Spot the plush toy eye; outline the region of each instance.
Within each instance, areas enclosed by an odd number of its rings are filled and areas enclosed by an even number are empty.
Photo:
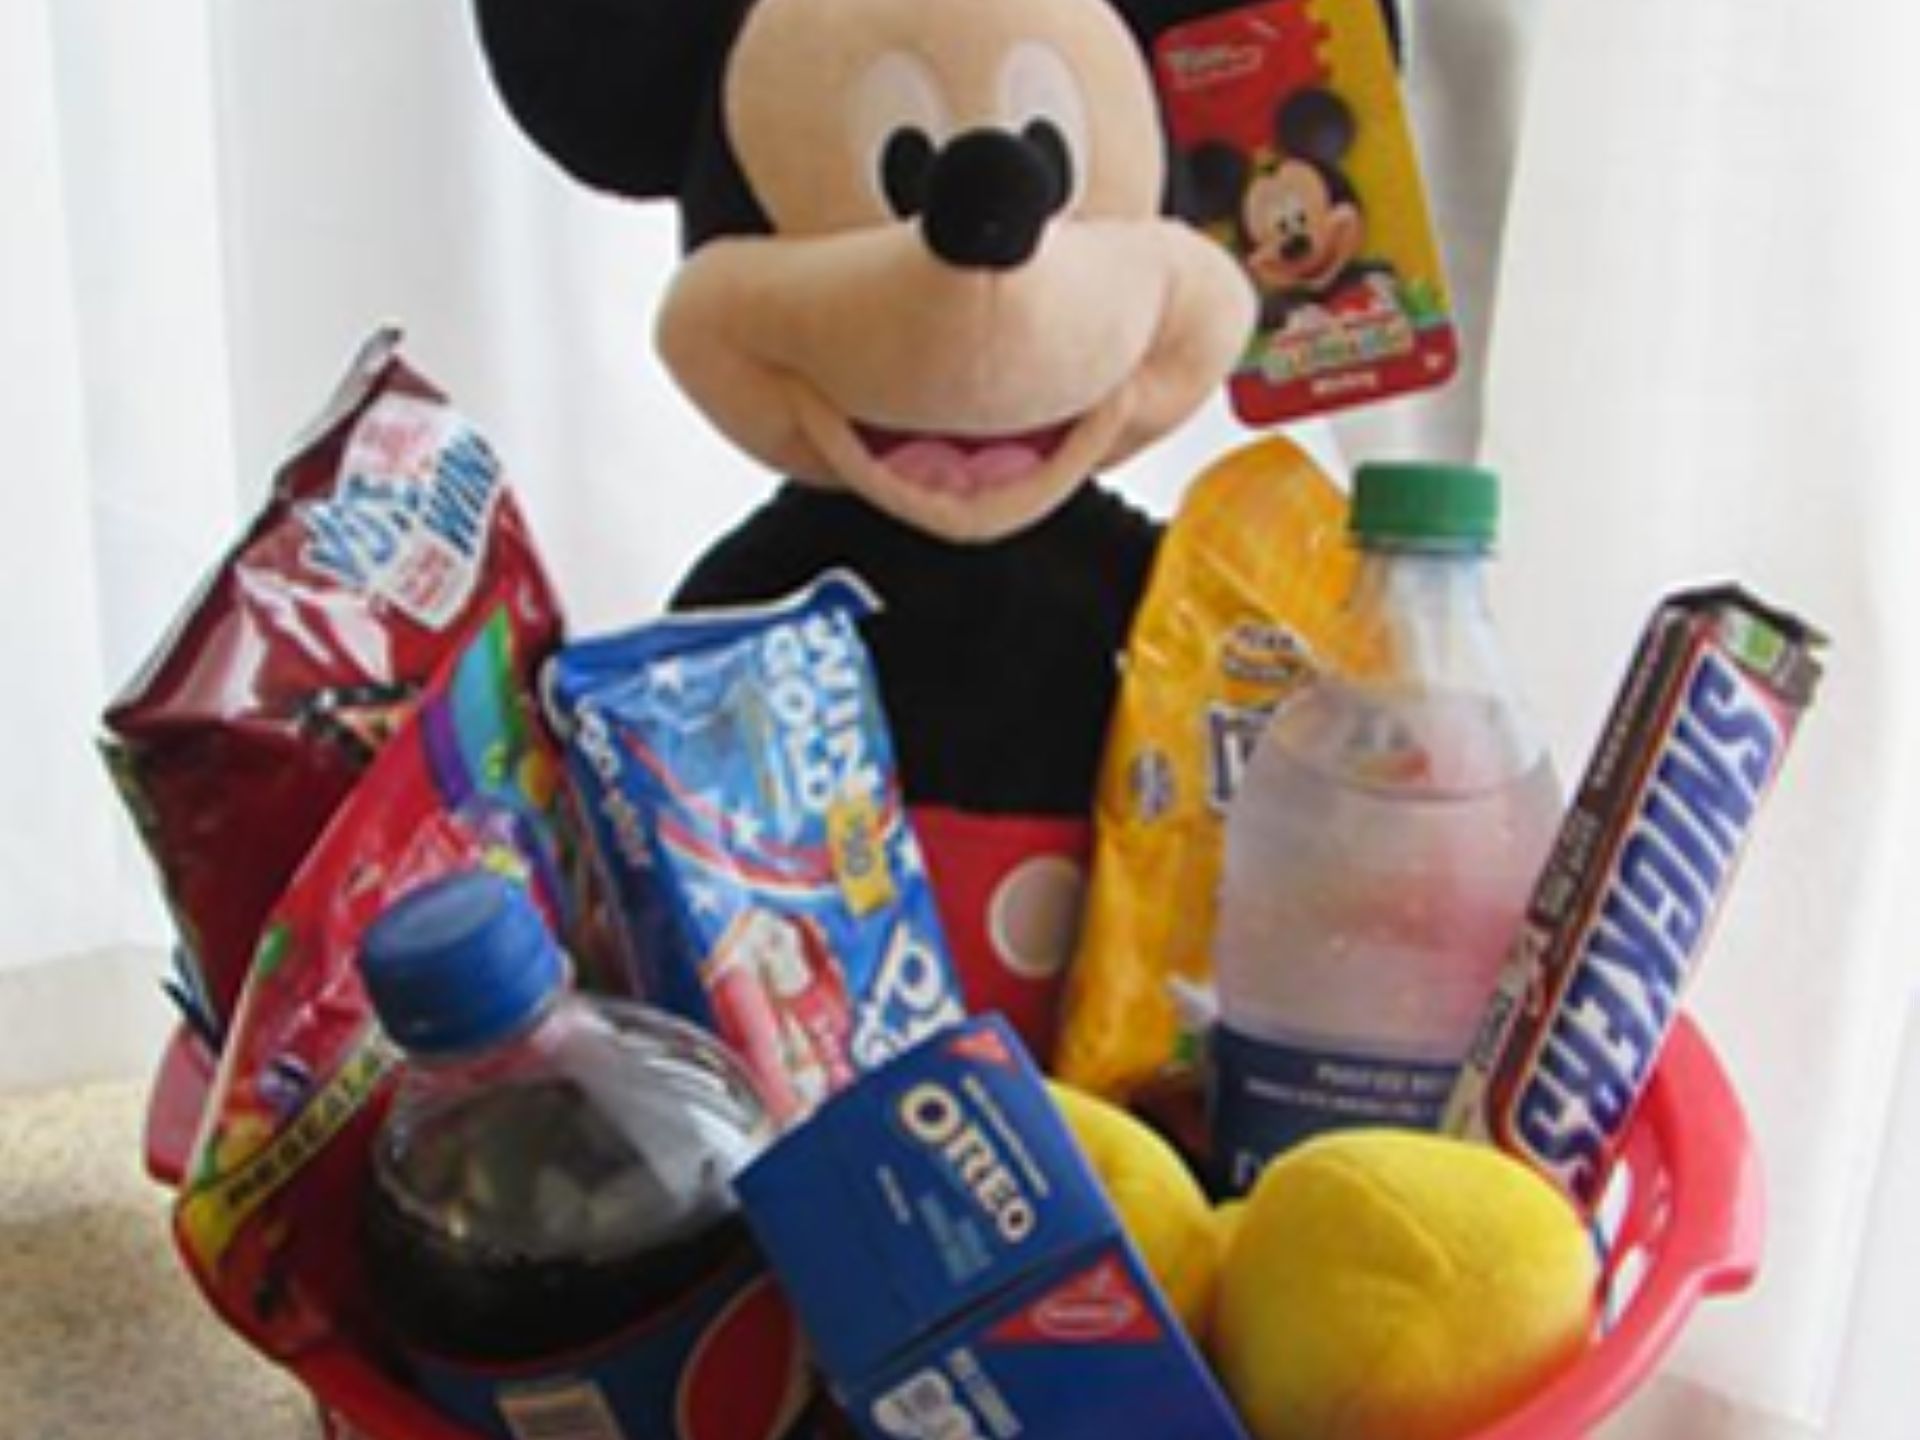
[[[922,61],[903,52],[890,52],[876,59],[856,82],[849,97],[849,120],[854,158],[875,198],[891,215],[905,219],[917,215],[923,207],[927,181],[938,150],[952,132],[948,107],[936,77]]]
[[[1002,112],[1012,128],[1040,153],[1059,183],[1058,201],[1062,209],[1072,202],[1081,189],[1090,159],[1088,113],[1081,85],[1059,50],[1034,41],[1017,45],[1008,55],[1001,72]]]

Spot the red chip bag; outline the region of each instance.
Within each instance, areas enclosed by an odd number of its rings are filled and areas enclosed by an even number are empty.
[[[196,981],[218,1024],[230,1018],[269,910],[380,747],[408,716],[423,682],[494,613],[506,612],[518,653],[537,659],[559,640],[559,606],[492,450],[436,389],[398,358],[398,333],[382,332],[368,343],[322,416],[281,471],[268,506],[216,569],[151,661],[106,713],[103,750],[157,867]]]
[[[395,1054],[379,1032],[356,962],[362,933],[376,916],[415,887],[459,870],[485,866],[525,878],[556,932],[569,933],[573,919],[561,814],[561,765],[531,703],[527,658],[516,650],[510,618],[499,610],[450,661],[326,828],[270,914],[227,1041],[199,1142],[175,1209],[175,1235],[189,1268],[225,1319],[265,1351],[286,1358],[355,1326],[363,1317],[356,1227],[372,1129],[382,1111]]]

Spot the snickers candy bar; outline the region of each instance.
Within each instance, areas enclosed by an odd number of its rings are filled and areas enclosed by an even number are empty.
[[[1649,627],[1544,871],[1446,1115],[1450,1132],[1491,1143],[1537,1170],[1590,1211],[1602,1194],[1636,1108],[1649,1083],[1760,810],[1820,678],[1817,631],[1732,587],[1678,593],[1660,606]]]

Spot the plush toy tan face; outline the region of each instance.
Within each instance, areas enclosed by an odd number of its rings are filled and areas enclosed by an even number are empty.
[[[1224,250],[1161,212],[1166,148],[1147,68],[1136,41],[1105,0],[757,0],[736,39],[723,80],[721,120],[740,169],[772,232],[710,239],[687,259],[661,316],[659,346],[678,380],[721,430],[767,465],[808,483],[849,489],[902,521],[952,541],[989,541],[1044,517],[1094,471],[1122,460],[1187,417],[1229,370],[1252,325],[1252,289]]]

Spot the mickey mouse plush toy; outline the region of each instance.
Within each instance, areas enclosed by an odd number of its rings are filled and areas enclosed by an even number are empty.
[[[1252,287],[1226,251],[1171,214],[1168,148],[1143,46],[1164,27],[1220,4],[1154,0],[477,0],[481,35],[498,89],[527,134],[578,179],[623,196],[677,199],[687,255],[659,316],[658,345],[678,383],[724,434],[787,480],[772,500],[696,564],[675,599],[680,606],[734,604],[783,596],[836,565],[861,574],[884,606],[867,627],[913,810],[972,1005],[1005,1010],[1043,1056],[1050,1041],[1056,970],[1070,949],[1091,797],[1126,634],[1155,552],[1156,526],[1089,478],[1173,429],[1221,383],[1254,325]]]

